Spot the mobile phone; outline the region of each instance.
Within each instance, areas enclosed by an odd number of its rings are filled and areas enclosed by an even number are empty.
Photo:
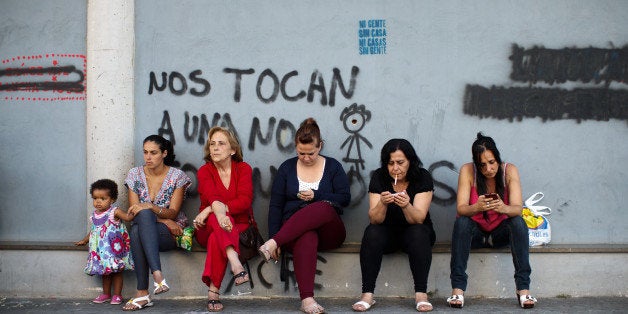
[[[500,198],[497,196],[499,195],[495,193],[491,193],[489,194],[485,194],[485,198],[492,199],[494,200]]]
[[[394,196],[395,195],[401,194],[405,194],[405,192],[403,191],[395,193],[391,194]]]

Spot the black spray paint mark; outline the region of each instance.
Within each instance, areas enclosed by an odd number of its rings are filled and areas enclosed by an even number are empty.
[[[367,193],[366,183],[359,169],[365,169],[360,143],[363,143],[371,149],[372,145],[368,139],[360,134],[360,132],[371,118],[371,112],[366,109],[364,105],[358,105],[354,103],[343,109],[339,119],[343,122],[344,129],[350,134],[340,147],[341,150],[347,145],[347,154],[342,160],[345,162],[352,164],[347,174],[351,186],[357,185],[357,192],[353,187],[351,192],[352,196],[350,207],[355,206],[360,203]]]
[[[188,89],[188,81],[181,73],[174,71],[169,74],[165,72],[161,72],[161,85],[157,80],[156,74],[151,71],[149,75],[149,85],[148,94],[152,95],[154,90],[159,91],[164,91],[168,87],[171,93],[178,96],[184,95]],[[208,95],[211,90],[211,86],[208,80],[201,77],[203,71],[199,70],[195,70],[190,73],[188,77],[189,80],[198,85],[197,87],[190,87],[190,94],[194,96],[200,97]],[[200,89],[196,88],[198,87],[203,87]]]
[[[465,92],[463,110],[465,114],[477,116],[481,118],[488,118],[507,119],[512,122],[516,118],[519,122],[524,118],[532,118],[539,117],[544,121],[551,120],[574,119],[578,122],[585,120],[607,121],[611,119],[628,120],[628,91],[623,90],[597,89],[576,89],[572,90],[537,88],[507,88],[494,86],[490,88],[476,85],[467,85]]]
[[[84,75],[82,71],[77,70],[73,64],[69,66],[19,69],[8,68],[0,70],[0,77],[19,76],[40,76],[45,75],[60,76],[64,77],[73,74],[77,74],[79,78],[75,81],[35,81],[0,83],[0,91],[57,91],[79,93],[83,92],[86,88],[83,84],[84,80]]]
[[[592,82],[596,84],[604,82],[607,87],[612,81],[623,83],[628,83],[628,46],[617,49],[606,49],[590,47],[580,49],[576,48],[548,49],[541,47],[534,47],[530,49],[525,49],[517,45],[513,45],[510,59],[512,63],[512,71],[510,78],[515,81],[532,83],[543,82],[550,84],[580,81],[586,83]]]
[[[279,151],[289,153],[294,150],[294,137],[296,133],[296,128],[289,120],[280,119],[279,123],[275,131],[276,144]],[[273,131],[275,127],[276,120],[274,117],[270,117],[268,121],[268,127],[264,136],[259,118],[255,117],[252,123],[248,144],[248,148],[252,151],[255,150],[255,140],[258,139],[261,145],[267,145],[273,140]]]
[[[433,181],[435,187],[443,190],[450,195],[447,199],[436,195],[433,196],[432,201],[437,204],[441,206],[446,206],[456,203],[456,190],[450,187],[445,183],[438,180],[434,178]],[[433,163],[428,169],[433,178],[434,177],[433,172],[437,169],[441,167],[445,167],[455,172],[456,170],[453,163],[444,160]]]
[[[273,103],[281,98],[289,102],[295,102],[304,98],[312,104],[316,96],[320,97],[320,104],[324,106],[328,105],[331,107],[335,106],[338,91],[345,99],[352,99],[356,86],[356,79],[360,69],[356,66],[352,66],[350,76],[346,83],[343,79],[341,71],[337,68],[333,68],[333,73],[328,86],[322,73],[313,69],[307,89],[288,90],[287,87],[290,80],[298,76],[299,72],[295,70],[289,72],[283,76],[276,74],[273,70],[268,68],[262,71],[257,78],[255,89],[257,99],[265,104]],[[149,77],[148,95],[152,95],[155,91],[162,92],[168,89],[171,94],[178,96],[185,95],[189,89],[189,94],[199,97],[208,95],[211,90],[211,84],[207,79],[203,78],[201,70],[194,70],[186,77],[178,71],[166,72],[161,72],[161,79],[159,80],[156,73],[151,71]],[[242,95],[242,90],[246,76],[255,74],[255,70],[251,68],[246,69],[230,68],[224,68],[222,73],[234,75],[234,90],[233,99],[236,103],[241,101]],[[189,86],[195,84],[193,88]],[[267,90],[263,90],[265,86]]]

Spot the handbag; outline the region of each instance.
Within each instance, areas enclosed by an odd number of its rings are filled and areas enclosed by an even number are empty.
[[[546,216],[551,214],[551,209],[546,206],[540,206],[536,205],[545,195],[541,192],[537,192],[527,199],[524,203],[524,207],[522,213],[522,217],[526,223],[529,233],[529,246],[531,247],[549,244],[551,240],[551,224]]]
[[[249,227],[243,231],[239,235],[239,247],[240,251],[239,258],[243,264],[250,259],[258,255],[258,248],[264,244],[265,242],[258,229],[257,224],[254,218],[252,212],[249,215]]]

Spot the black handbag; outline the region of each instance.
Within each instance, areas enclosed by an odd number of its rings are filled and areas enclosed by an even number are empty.
[[[265,243],[265,242],[259,231],[256,223],[252,213],[249,216],[249,227],[239,234],[239,246],[240,250],[239,259],[243,264],[250,259],[258,255],[258,248]]]

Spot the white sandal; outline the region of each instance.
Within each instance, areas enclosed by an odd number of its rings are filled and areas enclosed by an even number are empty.
[[[415,309],[420,312],[429,312],[433,310],[433,307],[431,303],[426,301],[421,301],[417,303]],[[420,308],[422,306],[428,306],[432,308],[430,309],[425,311],[421,311]]]
[[[161,294],[169,291],[170,289],[170,288],[166,282],[166,281],[164,278],[160,283],[154,282],[154,288],[155,286],[154,293],[156,295]]]
[[[150,307],[154,305],[153,304],[150,299],[150,295],[146,295],[144,296],[130,299],[125,305],[125,306],[132,305],[135,307],[130,309],[123,307],[123,311],[133,311],[140,310],[146,307]],[[138,303],[143,301],[146,301],[147,303],[143,305]]]
[[[445,300],[447,301],[447,302],[450,307],[455,308],[462,308],[464,305],[464,296],[460,294],[456,295],[453,295]],[[462,303],[458,304],[454,304],[450,303],[453,301],[459,301]]]
[[[376,300],[372,300],[372,303],[369,303],[361,300],[355,303],[354,303],[352,307],[353,311],[360,312],[365,312],[369,310],[372,306],[376,304]],[[357,305],[360,305],[364,307],[364,310],[359,310],[355,309],[356,304]]]
[[[534,308],[535,304],[537,303],[537,299],[528,294],[522,295],[517,294],[518,300],[520,306],[525,309]],[[531,301],[534,303],[524,303],[529,301]]]

